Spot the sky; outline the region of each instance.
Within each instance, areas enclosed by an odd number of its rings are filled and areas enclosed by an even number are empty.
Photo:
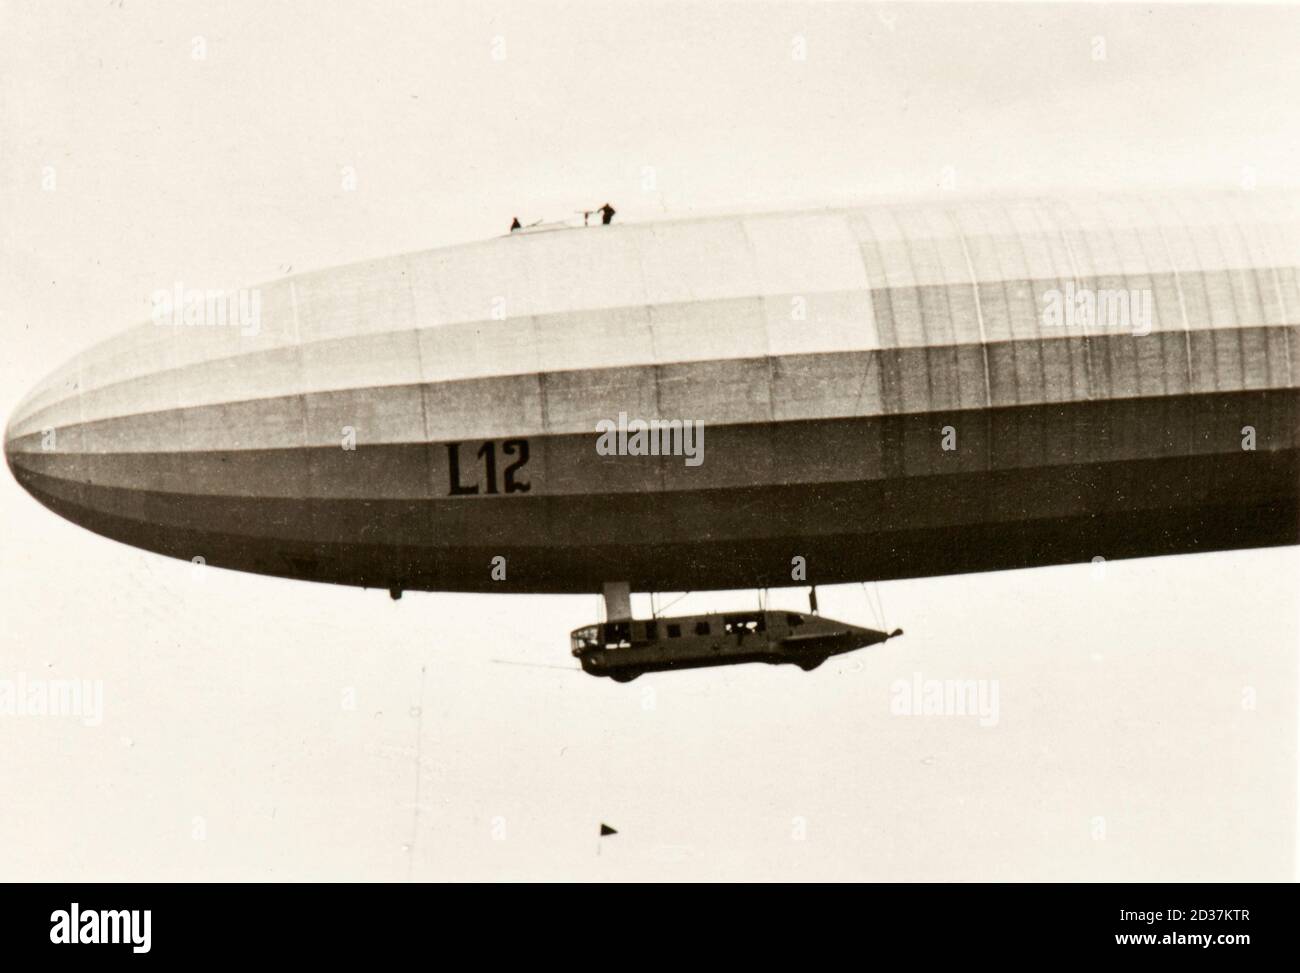
[[[196,568],[97,537],[41,508],[6,473],[0,477],[0,680],[75,679],[102,686],[102,719],[0,714],[0,880],[1283,880],[1295,877],[1300,553],[1293,547],[820,589],[822,613],[851,622],[905,628],[905,637],[828,663],[813,674],[761,665],[646,676],[622,687],[573,670],[567,632],[598,617],[597,596],[388,594]],[[1011,4],[319,3],[3,0],[0,22],[0,407],[6,417],[32,384],[77,352],[146,317],[158,287],[241,288],[295,272],[499,235],[511,220],[564,219],[609,200],[630,221],[885,198],[1297,184],[1300,8]],[[997,718],[898,714],[899,683],[971,678],[997,690]],[[756,605],[754,592],[690,594],[681,613]],[[805,592],[771,592],[772,604],[806,607]]]

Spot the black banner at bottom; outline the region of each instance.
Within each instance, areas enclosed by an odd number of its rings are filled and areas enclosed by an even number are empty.
[[[429,962],[455,961],[456,950],[475,948],[479,961],[563,962],[638,953],[647,959],[684,959],[698,951],[774,955],[773,950],[831,945],[882,958],[902,948],[919,960],[1095,955],[1183,957],[1196,954],[1229,960],[1292,944],[1294,887],[1287,885],[728,885],[556,886],[287,884],[167,885],[139,884],[46,884],[0,886],[0,947],[7,961],[73,959],[100,965],[182,959],[233,960],[255,957],[362,961],[414,951]]]

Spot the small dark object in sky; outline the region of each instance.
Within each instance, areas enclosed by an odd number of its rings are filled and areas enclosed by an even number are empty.
[[[600,836],[604,837],[605,836],[614,835],[618,833],[615,829],[601,822],[600,829]]]

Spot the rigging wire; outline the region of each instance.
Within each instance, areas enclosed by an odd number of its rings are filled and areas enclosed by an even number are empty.
[[[863,593],[873,617],[873,621],[883,630],[888,631],[878,582],[864,582],[862,584]]]
[[[685,592],[668,604],[660,607],[659,610],[660,613],[667,610],[690,594],[690,592]],[[658,618],[658,615],[654,616]]]

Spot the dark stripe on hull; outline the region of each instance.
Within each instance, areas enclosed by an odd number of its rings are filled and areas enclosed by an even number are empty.
[[[106,488],[82,487],[79,502],[51,495],[41,476],[20,474],[24,486],[56,512],[96,532],[150,550],[188,560],[201,555],[209,565],[287,577],[364,586],[436,590],[592,593],[606,580],[628,580],[635,590],[695,590],[791,585],[791,558],[806,558],[809,582],[826,583],[950,574],[1109,559],[1300,543],[1300,453],[1287,451],[1123,462],[866,482],[633,495],[594,494],[582,497],[525,497],[493,502],[299,500],[158,496],[142,501],[186,514],[187,527],[110,515]],[[412,542],[370,543],[364,538],[377,523],[395,533],[406,524]],[[322,524],[353,526],[353,541],[314,542]],[[269,524],[281,525],[280,536],[252,535],[235,527],[212,531],[210,524]],[[456,519],[455,537],[430,535],[420,526]],[[492,558],[506,557],[507,580],[492,580]],[[508,507],[519,530],[503,529],[499,514]]]

